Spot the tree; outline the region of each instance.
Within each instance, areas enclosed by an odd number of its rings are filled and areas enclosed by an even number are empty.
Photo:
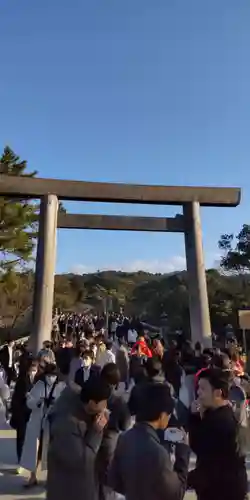
[[[1,316],[5,315],[8,310],[11,318],[10,326],[14,327],[17,320],[28,308],[32,304],[33,288],[34,276],[32,270],[25,273],[17,273],[13,270],[8,270],[5,275],[5,279],[1,283],[0,289],[1,291],[1,297],[0,312]]]
[[[223,251],[223,255],[221,259],[221,266],[223,270],[230,271],[235,271],[238,273],[243,273],[250,270],[250,225],[244,224],[239,232],[235,238],[234,234],[226,234],[222,235],[220,239],[218,244],[220,249]]]
[[[20,268],[29,263],[33,256],[33,252],[35,244],[35,239],[37,235],[37,227],[39,208],[39,204],[23,199],[13,199],[0,197],[0,227],[1,231],[0,236],[0,276],[2,279],[5,272]],[[27,166],[27,162],[21,160],[13,151],[10,147],[6,146],[0,159],[0,175],[33,177],[36,175],[35,171],[28,173],[26,172]]]

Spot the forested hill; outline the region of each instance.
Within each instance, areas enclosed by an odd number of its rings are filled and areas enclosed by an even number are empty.
[[[92,274],[77,275],[71,274],[57,275],[55,281],[55,306],[65,310],[83,311],[86,307],[94,307],[101,312],[108,297],[113,309],[118,311],[120,306],[124,306],[125,310],[128,314],[143,315],[145,319],[158,323],[162,315],[167,315],[170,328],[175,330],[180,329],[187,331],[189,327],[188,284],[186,271],[168,274],[150,274],[142,271],[134,273],[128,273],[112,271],[105,271]],[[215,331],[221,330],[228,323],[237,326],[237,309],[244,306],[250,306],[250,276],[246,274],[242,276],[226,276],[213,269],[207,271],[207,279],[212,325]],[[0,316],[17,316],[32,303],[33,285],[33,273],[16,274],[13,286],[9,283],[1,286],[1,295]]]

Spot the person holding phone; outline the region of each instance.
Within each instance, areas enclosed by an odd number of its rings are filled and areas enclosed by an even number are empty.
[[[47,500],[67,500],[71,498],[75,500],[98,500],[99,492],[99,484],[96,472],[96,459],[103,437],[103,430],[108,423],[109,415],[107,408],[107,402],[111,395],[110,385],[98,375],[88,379],[83,386],[81,392],[74,392],[70,387],[66,388],[52,410],[50,417],[50,441],[48,455]]]
[[[170,418],[174,408],[174,404],[167,385],[160,383],[148,383],[143,387],[140,400],[140,406],[137,410],[135,427],[120,435],[109,474],[109,485],[116,492],[131,500],[182,500],[185,494],[189,460],[189,452],[187,435],[182,431],[182,441],[176,444],[175,466],[172,466],[169,452],[161,440],[159,431],[164,431],[168,426]]]
[[[195,490],[199,500],[245,500],[247,493],[247,477],[244,451],[240,440],[239,425],[229,400],[230,382],[230,372],[219,368],[210,368],[201,373],[198,382],[198,399],[192,404],[189,425],[189,433],[190,447],[197,457],[196,467],[189,475],[189,486]]]

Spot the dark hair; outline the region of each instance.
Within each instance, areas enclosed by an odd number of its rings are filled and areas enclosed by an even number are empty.
[[[107,350],[111,350],[113,345],[113,342],[111,340],[107,340],[105,343],[106,347]]]
[[[203,353],[201,357],[202,368],[206,368],[211,366],[211,363],[212,359],[210,355],[205,353],[205,354]]]
[[[109,399],[111,394],[111,390],[110,385],[99,375],[95,375],[97,376],[90,377],[83,385],[80,398],[81,398],[81,402],[85,404],[92,400],[98,403],[105,400]]]
[[[94,355],[93,350],[89,349],[87,350],[85,350],[82,355],[83,358],[88,357],[89,357],[93,360],[94,359]]]
[[[98,333],[95,338],[97,340],[104,341],[104,335],[102,333]]]
[[[172,398],[170,394],[169,387],[164,384],[149,383],[144,385],[141,389],[140,405],[137,410],[136,417],[138,421],[152,422],[158,420],[163,412],[169,415],[173,412],[174,407],[174,403]]]
[[[198,340],[195,344],[195,350],[200,351],[201,351],[202,347],[201,348],[201,344]]]
[[[205,348],[203,351],[203,355],[207,356],[212,357],[214,353],[213,350],[214,349],[209,348]]]
[[[145,364],[145,367],[149,378],[152,378],[162,373],[162,364],[158,357],[151,357],[153,358],[148,358]]]
[[[49,340],[47,340],[43,342],[44,347],[48,349],[52,347],[52,342]]]
[[[57,375],[58,369],[57,370],[57,365],[54,363],[46,363],[44,369],[44,375]]]
[[[25,362],[20,364],[19,371],[19,376],[24,377],[28,374],[32,367],[33,366],[37,365],[37,363],[35,359],[31,356],[29,356],[25,361]]]
[[[209,383],[211,386],[213,390],[221,390],[222,398],[226,400],[229,396],[229,391],[231,380],[231,376],[230,371],[219,369],[221,368],[213,367],[215,368],[210,368],[200,373],[199,379],[206,379]]]
[[[120,346],[125,345],[126,345],[125,341],[124,336],[119,336],[117,339],[118,343]]]
[[[102,379],[106,381],[110,386],[114,386],[115,387],[119,384],[120,380],[120,372],[116,364],[114,363],[107,363],[103,368],[101,372],[101,375]]]
[[[212,361],[213,366],[219,368],[223,370],[226,369],[228,369],[228,365],[227,361],[229,360],[230,361],[228,354],[224,353],[220,354],[215,354]]]
[[[142,383],[147,380],[148,380],[148,377],[147,372],[145,366],[139,366],[136,370],[133,377],[135,385]]]

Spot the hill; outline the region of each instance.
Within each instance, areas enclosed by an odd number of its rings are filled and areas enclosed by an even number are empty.
[[[186,272],[182,272],[167,274],[152,274],[144,272],[129,273],[113,271],[105,271],[92,274],[77,275],[69,274],[57,275],[55,279],[55,295],[54,306],[63,310],[74,311],[83,311],[91,306],[101,313],[107,306],[118,312],[120,307],[124,307],[126,313],[132,315],[139,315],[155,324],[159,324],[163,316],[168,318],[168,323],[171,330],[182,329],[188,333],[189,329],[188,284]],[[250,275],[226,276],[216,270],[212,269],[207,271],[207,279],[212,327],[214,331],[221,332],[228,323],[237,328],[237,309],[244,306],[250,306]],[[34,275],[30,272],[16,275],[13,283],[1,284],[1,294],[0,315],[5,323],[12,324],[32,303]]]

